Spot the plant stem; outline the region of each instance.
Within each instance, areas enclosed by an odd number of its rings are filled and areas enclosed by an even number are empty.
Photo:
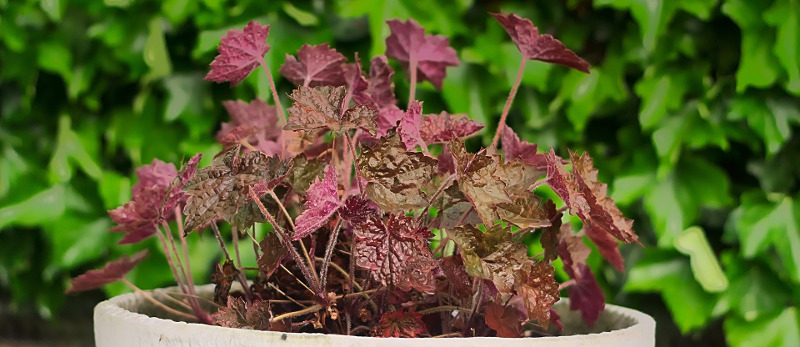
[[[428,202],[427,206],[423,210],[417,218],[419,220],[424,216],[435,201],[437,199],[450,183],[450,182],[456,178],[456,174],[454,173],[447,177],[434,194]]]
[[[253,301],[253,296],[250,290],[245,273],[241,269],[243,268],[238,244],[238,230],[234,227],[232,227],[232,231],[233,241],[237,265],[240,270],[238,273],[238,279],[242,287],[246,297],[248,301]]]
[[[518,90],[527,60],[527,59],[523,57],[519,66],[517,74],[516,79],[511,89],[507,100],[504,107],[503,112],[500,119],[492,142],[490,148],[492,149],[496,149],[499,139],[500,134],[503,128],[512,103]]]
[[[285,206],[274,192],[273,190],[269,190],[268,193],[276,202],[279,208],[286,218],[289,224],[292,228],[293,230],[295,229],[295,225],[293,221],[293,220],[285,207]]]
[[[418,311],[416,312],[422,315],[439,312],[446,311],[454,311],[456,310],[464,312],[472,312],[471,308],[466,308],[458,306],[450,305],[446,305],[442,306],[439,306],[426,309]]]
[[[346,133],[346,138],[348,146],[352,155],[353,160],[353,164],[356,173],[355,178],[358,187],[360,192],[364,192],[364,188],[361,181],[360,177],[361,177],[359,168],[357,162],[357,155],[356,151],[354,147],[354,139],[349,136],[349,133]],[[358,134],[358,131],[355,133]]]
[[[410,83],[409,96],[408,103],[410,104],[415,98],[415,93],[417,81],[417,63],[415,55],[411,54],[409,64]]]
[[[331,234],[329,234],[329,239],[325,251],[325,256],[322,263],[320,271],[321,288],[324,289],[326,288],[327,276],[328,269],[331,262],[331,258],[341,227],[342,223],[342,219],[339,219],[336,226]]]
[[[232,260],[226,248],[224,241],[221,236],[221,234],[216,224],[217,223],[211,223],[211,225],[212,229],[222,251],[223,251],[226,261],[232,261]]]
[[[576,282],[575,279],[572,279],[560,284],[558,290],[560,291],[573,285],[577,283]]]
[[[290,318],[310,313],[321,310],[322,306],[318,304],[296,311],[283,314],[274,317],[270,319],[270,322],[275,322],[280,321],[287,318]]]
[[[179,270],[183,280],[188,290],[189,277],[191,273],[183,266],[183,261],[181,260],[181,256],[176,247],[176,242],[175,244],[174,238],[168,224],[165,222],[162,224],[164,233],[166,234],[177,264],[177,269]],[[189,258],[185,257],[187,264]],[[191,289],[187,292],[191,294]]]
[[[342,267],[337,264],[333,262],[329,262],[329,265],[340,273],[348,279],[348,281],[351,281],[351,278],[347,271],[345,271]],[[355,282],[351,282],[359,291],[363,290],[362,286]],[[315,259],[320,262],[322,262],[325,260],[322,258],[316,257]],[[352,288],[350,288],[348,292],[352,292]]]
[[[198,321],[199,318],[183,312],[178,311],[170,307],[169,307],[155,299],[150,295],[137,287],[132,283],[123,277],[120,281],[137,293],[141,295],[156,306],[168,312],[181,317],[188,320],[194,321]]]
[[[160,228],[154,225],[157,230],[157,235],[159,239],[166,258],[171,271],[178,285],[182,292],[188,293],[184,283],[184,278],[178,275],[178,272],[172,259],[166,239]]]
[[[280,115],[279,121],[282,121],[282,124],[287,124],[287,119],[279,98],[275,84],[269,68],[265,61],[264,57],[259,57],[259,63],[264,69],[267,75],[273,100],[277,108]],[[280,140],[281,144],[281,157],[286,151],[286,141],[285,136],[282,135]]]
[[[272,225],[274,230],[277,234],[301,270],[304,276],[314,289],[317,289],[314,292],[321,295],[321,291],[315,278],[307,264],[304,264],[299,254],[292,244],[291,240],[285,232],[275,220],[273,217],[264,206],[256,194],[251,187],[247,187],[250,195],[257,204],[262,213],[266,216],[268,220]]]

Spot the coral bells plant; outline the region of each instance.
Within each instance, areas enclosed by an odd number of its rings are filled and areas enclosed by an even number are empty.
[[[207,167],[198,168],[200,154],[189,159],[181,170],[158,160],[138,170],[131,202],[109,212],[123,236],[121,243],[133,243],[156,235],[183,295],[174,297],[169,306],[150,298],[155,304],[187,320],[236,328],[391,337],[470,336],[522,337],[527,331],[561,325],[553,307],[563,290],[589,326],[595,323],[604,308],[604,297],[586,260],[591,250],[584,242],[584,235],[596,245],[601,255],[621,272],[624,266],[616,242],[638,242],[631,225],[609,198],[589,155],[570,152],[567,160],[520,139],[505,121],[528,59],[558,64],[588,73],[590,65],[550,35],[540,34],[530,20],[506,13],[493,15],[510,35],[523,57],[491,145],[472,154],[462,142],[484,127],[462,114],[424,113],[422,101],[415,98],[415,85],[427,80],[439,89],[449,67],[460,63],[447,38],[427,34],[416,21],[389,21],[386,55],[372,58],[365,73],[357,56],[352,63],[329,45],[303,46],[295,56],[288,55],[279,72],[298,87],[287,93],[292,103],[285,111],[278,102],[278,92],[265,60],[269,27],[252,21],[241,31],[229,31],[223,38],[206,80],[236,85],[261,65],[269,77],[274,107],[261,100],[223,102],[232,120],[222,124],[217,138],[224,148]],[[213,274],[215,308],[208,313],[196,295],[187,257],[186,238],[208,229],[219,242],[224,258]],[[141,252],[75,278],[69,291],[87,290],[119,279],[134,288],[123,276],[147,255]],[[406,107],[395,98],[390,59],[402,66],[411,83]],[[243,266],[239,248],[229,255],[225,238],[251,240],[258,266]],[[542,185],[548,185],[565,204],[564,209],[534,193]],[[552,263],[560,257],[569,281],[556,283]],[[582,230],[576,232],[570,224],[562,222],[565,211],[582,219]],[[524,240],[538,239],[545,252],[531,256]],[[265,236],[256,232],[255,224],[265,224]],[[241,283],[242,290],[231,290],[234,282]]]

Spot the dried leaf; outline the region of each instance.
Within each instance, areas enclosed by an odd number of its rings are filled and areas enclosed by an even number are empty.
[[[558,283],[554,281],[554,268],[550,265],[544,262],[528,261],[523,264],[519,270],[515,272],[516,288],[517,293],[521,295],[528,313],[528,319],[535,320],[538,324],[546,329],[550,321],[550,311],[552,306],[558,301],[559,297]]]
[[[382,315],[375,332],[375,335],[381,337],[398,337],[413,338],[425,333],[427,330],[420,314],[413,311],[395,311],[391,312],[387,312]]]
[[[211,282],[215,284],[213,301],[220,305],[227,305],[230,290],[233,282],[239,274],[239,270],[234,265],[232,261],[225,261],[223,266],[218,264],[217,265],[214,272],[211,277]]]
[[[517,338],[522,337],[522,324],[527,318],[517,309],[510,305],[505,306],[493,301],[487,303],[484,313],[486,324],[497,332],[497,337],[512,338]]]
[[[267,330],[270,328],[270,324],[269,319],[271,315],[268,302],[264,300],[257,300],[250,304],[240,297],[235,297],[228,301],[226,307],[222,307],[215,313],[212,316],[214,323],[223,327],[242,329]]]
[[[408,210],[427,206],[428,202],[421,188],[430,181],[436,166],[436,160],[417,152],[408,152],[398,133],[394,133],[380,139],[378,143],[370,148],[364,148],[357,161],[361,173],[366,180],[370,181],[366,187],[367,195],[385,211]]]
[[[387,21],[391,33],[386,40],[386,53],[387,57],[398,60],[408,70],[411,60],[416,61],[419,81],[429,80],[435,87],[441,89],[442,81],[445,76],[447,66],[456,66],[460,64],[456,51],[449,46],[449,39],[439,35],[426,35],[424,30],[413,18],[406,21],[394,20]]]
[[[495,18],[505,29],[509,34],[525,59],[531,59],[563,65],[589,74],[590,64],[579,57],[572,51],[566,48],[563,43],[548,34],[540,35],[538,30],[529,19],[520,17],[514,14],[500,13],[491,13]]]
[[[346,87],[333,87],[327,86],[311,88],[302,86],[294,90],[290,97],[295,102],[287,110],[290,115],[284,130],[312,130],[322,128],[326,128],[339,133],[352,129],[361,128],[374,135],[376,130],[375,119],[378,115],[377,111],[365,105],[357,105],[342,112],[342,105],[346,92]]]
[[[271,47],[265,43],[269,32],[269,25],[262,26],[259,22],[251,21],[245,27],[243,31],[231,30],[221,39],[221,43],[218,49],[219,54],[210,65],[212,70],[205,76],[205,80],[213,81],[220,83],[229,81],[233,87],[246,78],[263,60],[264,56]]]
[[[306,194],[312,182],[324,172],[326,162],[321,158],[315,158],[309,159],[304,155],[298,155],[292,159],[291,165],[292,169],[285,180],[291,185],[293,190],[299,194]]]
[[[334,49],[329,48],[328,42],[314,46],[304,44],[297,53],[297,59],[293,56],[286,54],[286,59],[279,72],[293,83],[299,86],[313,87],[322,86],[338,86],[345,85],[344,67],[345,57]]]
[[[338,209],[340,205],[335,168],[333,165],[329,165],[321,181],[316,181],[310,187],[307,193],[306,199],[305,210],[295,219],[295,233],[293,239],[298,240],[310,234],[318,229],[329,220]]]
[[[355,226],[354,233],[356,240],[356,265],[362,268],[370,270],[375,279],[388,286],[393,286],[404,291],[408,291],[412,288],[424,293],[434,293],[436,288],[434,278],[430,273],[439,266],[432,256],[427,239],[433,235],[426,229],[418,227],[416,222],[413,218],[391,214],[386,222],[376,215],[370,216],[366,221]]]
[[[262,253],[257,260],[258,267],[264,274],[264,278],[268,279],[279,266],[287,253],[287,249],[280,240],[275,232],[271,232],[265,236],[259,244]]]
[[[423,141],[428,145],[436,143],[447,143],[456,138],[466,138],[474,135],[484,127],[484,125],[469,119],[466,114],[460,114],[452,115],[445,111],[438,114],[427,114],[422,116],[419,128],[419,132]]]
[[[527,255],[527,247],[523,244],[513,241],[511,237],[510,228],[504,228],[498,224],[488,228],[485,233],[471,225],[465,225],[449,230],[448,235],[458,246],[461,251],[461,255],[465,265],[466,272],[471,275],[491,280],[499,292],[506,293],[512,293],[515,284],[514,273],[525,263],[530,261]]]
[[[148,255],[147,249],[137,252],[133,257],[124,256],[119,259],[107,264],[100,270],[90,270],[83,274],[72,279],[72,283],[65,293],[70,293],[94,289],[98,288],[110,283],[120,280]]]

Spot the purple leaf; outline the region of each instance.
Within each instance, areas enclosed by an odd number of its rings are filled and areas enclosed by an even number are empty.
[[[624,262],[618,248],[618,243],[611,234],[593,227],[590,225],[584,228],[584,230],[589,239],[596,245],[599,252],[602,256],[620,272],[624,272]]]
[[[334,49],[329,48],[328,42],[314,46],[304,44],[297,54],[297,59],[293,56],[287,54],[286,59],[279,72],[293,83],[300,86],[314,87],[319,86],[338,86],[345,85],[344,67],[345,57]]]
[[[398,130],[405,145],[407,150],[413,150],[418,145],[422,148],[427,148],[426,143],[422,140],[419,129],[421,119],[422,103],[415,100],[410,103],[407,111],[401,121]]]
[[[398,337],[413,338],[425,333],[427,330],[420,314],[413,311],[390,311],[392,312],[387,312],[382,315],[375,332],[376,336],[383,337]]]
[[[357,225],[366,222],[366,220],[372,216],[378,216],[378,206],[371,200],[356,195],[348,197],[343,206],[339,210],[338,212],[341,217],[353,225]]]
[[[537,153],[537,145],[529,143],[526,141],[521,141],[515,132],[511,128],[505,125],[501,133],[502,148],[504,155],[504,160],[506,163],[519,158],[524,164],[534,166],[540,169],[547,169],[547,162],[544,154]]]
[[[325,172],[323,180],[317,181],[311,185],[307,192],[305,209],[295,220],[295,229],[294,240],[298,240],[310,234],[320,228],[337,211],[340,206],[335,168],[333,165],[329,165]]]
[[[510,305],[505,306],[493,301],[487,303],[484,311],[486,324],[497,332],[497,337],[512,338],[518,338],[522,337],[522,324],[526,319],[525,315],[521,313],[518,309]]]
[[[378,115],[376,110],[366,105],[357,105],[348,109],[342,105],[346,94],[346,86],[334,87],[327,86],[311,88],[302,86],[294,90],[290,97],[295,102],[287,110],[290,115],[284,130],[311,130],[326,128],[339,133],[352,129],[361,128],[375,135],[375,119]]]
[[[169,187],[169,194],[161,210],[162,216],[166,216],[174,214],[175,206],[182,210],[188,199],[189,195],[182,191],[184,186],[189,179],[194,176],[198,165],[203,155],[199,153],[191,157],[171,183]]]
[[[590,268],[587,264],[581,264],[577,267],[579,272],[575,273],[575,284],[568,288],[571,310],[580,310],[583,319],[591,328],[597,320],[600,314],[604,311],[605,303],[605,298],[603,292],[597,283],[595,278]]]
[[[480,130],[485,126],[475,121],[470,120],[466,114],[460,114],[452,115],[445,111],[438,114],[429,114],[423,115],[419,126],[419,130],[422,140],[428,145],[436,143],[447,143],[455,138],[466,138],[476,134]]]
[[[65,292],[70,293],[94,289],[116,281],[120,280],[148,255],[148,251],[146,249],[138,252],[132,257],[125,256],[107,264],[100,270],[90,270],[83,274],[72,279],[71,285]]]
[[[251,21],[245,26],[244,31],[231,30],[221,39],[221,43],[218,49],[219,54],[210,65],[212,70],[205,76],[205,80],[213,81],[218,83],[229,82],[234,86],[246,78],[263,60],[263,57],[271,47],[265,43],[269,33],[269,25],[262,26],[259,22]]]
[[[500,13],[491,13],[495,18],[504,28],[509,34],[517,47],[525,58],[563,65],[589,74],[590,64],[579,57],[572,51],[566,48],[563,43],[548,34],[540,35],[538,30],[529,19],[520,17],[514,14]]]
[[[249,103],[240,100],[232,101],[224,101],[223,104],[231,118],[231,122],[222,123],[220,131],[216,135],[218,141],[226,148],[239,143],[244,140],[255,147],[269,155],[276,154],[280,151],[279,139],[282,133],[282,129],[278,124],[278,117],[276,108],[257,98]]]
[[[460,62],[454,49],[449,46],[449,38],[437,35],[426,35],[424,30],[413,18],[406,21],[394,20],[386,21],[392,33],[386,38],[386,53],[387,57],[400,61],[407,70],[411,61],[416,61],[419,81],[429,80],[435,87],[440,89],[446,73],[446,66],[458,66]]]

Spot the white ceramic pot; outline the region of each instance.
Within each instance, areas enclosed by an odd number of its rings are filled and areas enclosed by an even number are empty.
[[[448,346],[469,347],[501,346],[505,347],[536,346],[646,347],[655,345],[655,320],[642,312],[608,304],[592,329],[587,328],[577,311],[569,311],[567,300],[562,300],[553,307],[560,313],[565,336],[510,339],[491,337],[461,338],[418,338],[414,339],[392,338],[378,338],[335,335],[272,332],[228,328],[183,322],[149,316],[146,314],[157,313],[163,317],[152,304],[139,295],[130,292],[100,303],[94,309],[94,327],[96,347],[147,346],[312,346],[327,347],[331,346],[354,347],[391,346],[440,347]],[[213,284],[196,288],[199,295],[209,297],[213,294]],[[175,287],[153,291],[153,297],[163,299],[164,291],[178,291]]]

